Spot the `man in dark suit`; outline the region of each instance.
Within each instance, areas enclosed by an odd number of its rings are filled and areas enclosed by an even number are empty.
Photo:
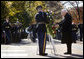
[[[32,32],[32,35],[30,37],[32,41],[32,42],[36,42],[36,36],[37,38],[36,31],[36,24],[33,24],[29,26],[28,31]]]
[[[72,39],[72,18],[70,14],[68,13],[66,9],[63,9],[61,12],[62,17],[63,15],[63,19],[59,24],[59,25],[61,28],[62,36],[61,43],[64,43],[62,44],[66,43],[67,47],[67,52],[63,53],[66,54],[71,54],[72,53],[71,49],[72,43],[73,42]]]
[[[79,23],[78,26],[80,30],[80,41],[84,41],[82,40],[83,38],[83,24]]]
[[[76,43],[77,38],[77,34],[76,34],[78,30],[78,28],[76,24],[76,23],[73,22],[72,25],[72,38],[75,43]]]
[[[6,44],[12,43],[11,42],[11,34],[10,29],[11,31],[11,26],[9,21],[9,17],[6,17],[6,20],[3,24],[3,30],[5,31],[6,35]]]

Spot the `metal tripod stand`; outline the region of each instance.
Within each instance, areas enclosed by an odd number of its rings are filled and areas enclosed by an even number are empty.
[[[56,50],[55,45],[53,39],[51,35],[49,35],[49,42],[52,47],[54,54],[56,54]],[[52,49],[51,52],[52,54]]]

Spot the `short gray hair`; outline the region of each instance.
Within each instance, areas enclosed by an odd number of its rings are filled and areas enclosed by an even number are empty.
[[[65,9],[62,9],[61,12],[67,12],[65,13],[69,12]]]

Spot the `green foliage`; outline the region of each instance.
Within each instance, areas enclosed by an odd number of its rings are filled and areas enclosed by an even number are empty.
[[[1,2],[1,19],[4,19],[9,13],[9,11],[7,7],[6,6],[6,2],[2,1]]]
[[[10,17],[10,21],[13,23],[15,23],[17,20],[18,18],[20,23],[21,22],[23,26],[23,28],[28,27],[29,26],[31,22],[35,21],[35,15],[37,12],[36,8],[39,4],[40,5],[43,7],[43,12],[46,8],[46,10],[51,9],[53,11],[52,14],[49,15],[51,19],[49,24],[47,24],[47,29],[48,33],[49,33],[53,36],[54,36],[52,28],[53,24],[53,22],[57,21],[54,19],[61,18],[57,16],[59,15],[60,17],[60,13],[61,12],[55,11],[58,9],[59,11],[62,9],[58,7],[61,7],[57,5],[59,4],[56,4],[59,2],[55,1],[50,2],[48,1],[1,1],[1,19],[2,21],[5,17],[6,19],[6,16],[9,16]],[[49,7],[46,6],[48,3]],[[53,17],[53,21],[52,19]]]

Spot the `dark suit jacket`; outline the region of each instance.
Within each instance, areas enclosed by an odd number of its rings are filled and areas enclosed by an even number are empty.
[[[69,16],[68,12],[65,16],[64,20],[59,23],[59,24],[61,28],[62,32],[71,32],[72,30],[72,18],[70,14]]]
[[[60,27],[61,27],[62,37],[61,42],[64,43],[72,43],[72,18],[70,14],[69,16],[68,12],[64,17],[65,17],[64,20],[59,23]]]

